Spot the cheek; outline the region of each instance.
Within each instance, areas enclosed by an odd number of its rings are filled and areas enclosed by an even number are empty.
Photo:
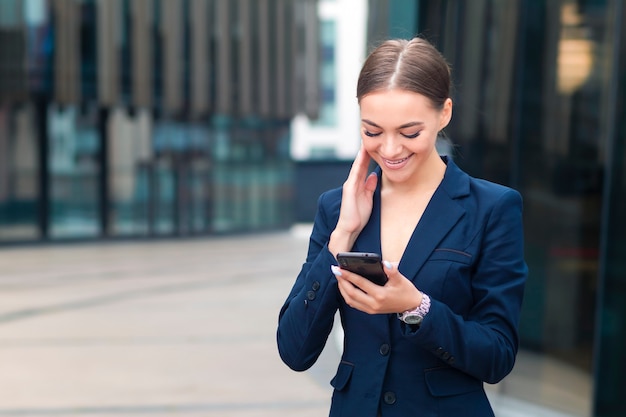
[[[377,141],[373,138],[369,137],[362,133],[361,134],[361,142],[364,149],[369,153],[375,151],[378,145],[378,141]],[[369,155],[372,156],[374,155]]]
[[[367,153],[370,157],[372,161],[379,165],[381,165],[382,162],[378,151],[378,146],[380,146],[376,142],[371,140],[371,138],[368,138],[369,140],[366,139],[362,141],[363,145],[363,148]]]
[[[430,132],[419,136],[416,141],[412,144],[412,148],[418,150],[426,150],[430,149],[435,146],[437,138],[437,132]]]

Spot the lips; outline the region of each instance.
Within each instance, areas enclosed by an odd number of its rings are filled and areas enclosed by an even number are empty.
[[[412,154],[407,157],[401,159],[397,159],[393,160],[382,158],[382,160],[385,166],[391,169],[399,169],[405,166],[407,162],[413,155]]]

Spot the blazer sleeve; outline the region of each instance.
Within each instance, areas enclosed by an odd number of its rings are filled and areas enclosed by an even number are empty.
[[[432,298],[430,310],[419,329],[415,331],[402,323],[405,336],[427,349],[450,365],[488,383],[497,383],[512,370],[518,348],[518,325],[527,272],[523,251],[522,198],[516,190],[508,189],[500,197],[484,220],[480,252],[471,277],[473,305],[468,314],[464,316],[454,313],[448,305]]]
[[[330,269],[330,265],[337,265],[337,261],[327,247],[329,237],[337,222],[338,216],[331,207],[340,205],[340,198],[336,196],[337,192],[328,192],[321,195],[318,201],[318,208],[310,238],[307,258],[279,314],[277,334],[277,343],[280,356],[284,363],[294,370],[303,371],[311,367],[322,352],[333,326],[335,314],[339,306],[340,295],[336,279]]]

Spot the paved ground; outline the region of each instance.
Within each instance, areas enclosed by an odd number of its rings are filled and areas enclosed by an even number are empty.
[[[330,343],[315,367],[307,373],[292,373],[279,359],[274,341],[278,311],[289,290],[306,252],[307,232],[295,231],[255,235],[187,240],[0,248],[0,416],[164,416],[277,417],[284,416],[315,417],[327,415],[331,392],[329,384],[338,360],[338,343]],[[505,387],[514,387],[516,392],[530,385],[522,378],[504,380],[509,384],[490,388],[490,394],[499,416],[562,416],[501,395]]]

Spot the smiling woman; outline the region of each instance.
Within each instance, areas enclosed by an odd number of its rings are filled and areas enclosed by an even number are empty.
[[[307,370],[319,357],[334,323],[335,311],[339,311],[344,334],[342,359],[331,383],[334,389],[330,415],[387,416],[431,415],[436,416],[494,416],[482,384],[502,381],[514,366],[518,346],[518,323],[527,270],[523,252],[522,203],[520,194],[512,189],[469,176],[436,150],[437,134],[451,122],[450,69],[440,53],[424,39],[385,41],[368,56],[358,79],[357,96],[360,107],[362,147],[342,188],[328,191],[320,197],[307,258],[280,313],[277,336],[279,352],[284,362],[294,370]],[[388,281],[382,286],[337,265],[337,253],[350,251],[381,254]],[[371,159],[379,165],[375,172],[367,173]]]

